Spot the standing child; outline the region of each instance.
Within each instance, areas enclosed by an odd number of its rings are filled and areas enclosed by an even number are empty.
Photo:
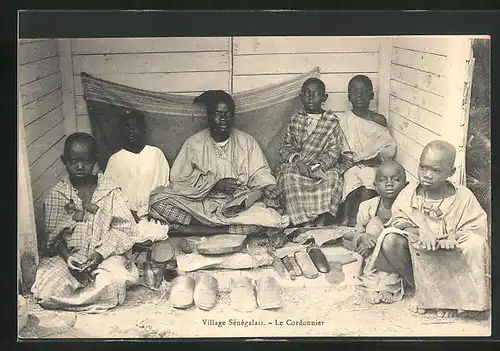
[[[332,111],[325,111],[322,107],[328,96],[325,91],[325,85],[320,79],[310,78],[304,82],[300,96],[304,109],[292,117],[279,152],[283,162],[278,171],[278,184],[283,191],[286,212],[290,218],[292,225],[312,225],[320,226],[324,225],[327,215],[336,216],[342,193],[342,180],[337,162],[341,151],[341,131],[339,127],[338,119]]]
[[[38,269],[32,291],[42,308],[96,312],[113,308],[124,301],[127,286],[136,283],[138,279],[138,269],[130,259],[129,254],[138,233],[134,219],[119,188],[107,176],[91,174],[97,160],[95,139],[91,135],[84,133],[74,133],[66,139],[61,159],[65,166],[69,176],[57,184],[44,202],[45,218],[45,228],[47,236],[47,247],[50,257],[43,258]]]
[[[385,117],[369,109],[370,103],[374,96],[372,81],[367,76],[358,75],[351,79],[348,85],[348,98],[352,105],[352,110],[338,115],[339,122],[344,138],[344,144],[342,158],[348,169],[344,173],[344,184],[342,196],[342,201],[344,205],[344,217],[342,223],[345,225],[354,226],[358,209],[360,203],[378,195],[373,187],[376,167],[383,161],[392,159],[396,153],[396,143],[389,132]]]
[[[351,238],[344,237],[344,242],[346,247],[361,254],[365,259],[365,266],[360,281],[362,290],[367,292],[368,302],[373,303],[385,302],[387,303],[394,302],[401,299],[404,293],[402,281],[398,274],[392,273],[387,273],[373,269],[370,263],[370,259],[378,238],[381,233],[384,229],[384,225],[388,222],[392,215],[391,209],[394,202],[400,192],[407,184],[405,170],[400,164],[394,161],[386,161],[377,168],[375,177],[374,186],[379,196],[365,201],[360,204],[357,216],[356,228],[359,233]]]
[[[409,284],[415,287],[415,301],[408,306],[413,312],[424,313],[430,309],[436,309],[438,316],[449,317],[457,313],[472,316],[489,309],[489,246],[487,240],[488,227],[486,214],[470,190],[464,186],[454,184],[447,180],[456,172],[454,165],[456,154],[455,148],[449,143],[442,141],[433,141],[426,145],[420,158],[418,172],[419,183],[408,185],[399,195],[393,205],[393,216],[386,229],[382,234],[373,253],[375,266],[379,269],[387,272],[400,274]]]

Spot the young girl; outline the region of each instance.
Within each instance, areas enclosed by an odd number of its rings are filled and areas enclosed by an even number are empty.
[[[348,98],[353,107],[351,111],[339,114],[339,123],[344,136],[343,160],[348,169],[344,174],[344,186],[342,196],[344,207],[343,225],[355,226],[356,215],[360,203],[377,195],[373,187],[376,167],[382,162],[394,158],[396,151],[396,144],[387,127],[387,122],[384,116],[369,109],[370,103],[374,96],[372,81],[364,75],[357,75],[351,79],[348,85]]]
[[[357,219],[356,228],[360,233],[350,238],[344,237],[345,246],[351,250],[356,251],[364,257],[366,263],[364,269],[363,274],[360,278],[360,285],[361,289],[367,292],[367,298],[370,303],[386,302],[387,303],[394,302],[401,299],[404,293],[402,280],[397,274],[378,271],[372,268],[369,263],[373,250],[376,246],[377,240],[384,228],[385,223],[387,223],[392,216],[391,207],[400,192],[407,184],[405,170],[400,164],[394,161],[386,161],[377,168],[375,179],[374,186],[379,196],[360,203]]]
[[[341,151],[341,132],[338,119],[332,111],[325,111],[322,107],[328,97],[325,91],[325,84],[317,78],[310,78],[304,82],[300,96],[304,109],[291,117],[285,137],[279,150],[279,154],[283,162],[278,171],[278,184],[283,191],[286,212],[290,218],[292,225],[309,225],[323,226],[328,214],[335,216],[341,197],[343,184],[338,165],[339,156]]]

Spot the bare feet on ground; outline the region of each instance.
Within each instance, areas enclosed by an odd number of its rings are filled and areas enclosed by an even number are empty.
[[[396,299],[392,293],[388,292],[367,292],[366,294],[366,298],[369,303],[374,304],[378,304],[382,302],[385,303],[392,303],[396,302]]]
[[[436,312],[437,316],[443,318],[450,318],[455,317],[457,316],[457,312],[456,310],[444,309],[438,309]]]
[[[419,308],[415,300],[412,300],[407,306],[410,311],[414,313],[423,314],[427,313],[426,312],[426,310],[422,308]]]

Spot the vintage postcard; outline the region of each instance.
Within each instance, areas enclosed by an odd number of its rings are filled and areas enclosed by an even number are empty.
[[[19,151],[18,196],[18,323],[20,339],[71,338],[188,338],[225,337],[264,338],[367,336],[491,336],[490,251],[491,150],[490,137],[490,39],[484,36],[251,36],[112,38],[18,38]]]

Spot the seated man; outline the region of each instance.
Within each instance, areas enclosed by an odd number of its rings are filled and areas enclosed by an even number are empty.
[[[350,111],[338,114],[339,122],[344,135],[343,159],[347,169],[344,173],[344,184],[342,197],[344,217],[342,224],[351,226],[355,226],[356,216],[360,203],[376,196],[377,194],[373,187],[376,167],[386,160],[392,159],[396,153],[396,143],[390,134],[387,126],[387,122],[384,116],[369,109],[370,103],[374,96],[372,81],[364,75],[357,75],[351,79],[348,85],[348,98],[354,108]]]
[[[415,301],[408,305],[413,312],[423,313],[430,309],[436,309],[438,316],[448,317],[458,314],[472,316],[489,309],[489,261],[488,228],[486,214],[468,187],[452,184],[448,179],[455,171],[454,165],[456,154],[455,148],[449,143],[442,141],[433,141],[426,145],[420,157],[418,172],[419,183],[408,185],[399,195],[392,207],[392,217],[385,230],[379,238],[373,254],[375,267],[386,272],[400,274],[409,285],[415,287]]]
[[[271,205],[275,205],[279,192],[265,157],[256,140],[248,134],[232,127],[234,119],[235,105],[230,95],[222,91],[207,91],[194,100],[206,105],[209,127],[188,138],[182,147],[171,169],[171,184],[166,187],[159,187],[150,195],[151,216],[168,221],[171,225],[176,224],[177,231],[192,235],[209,235],[226,233],[237,234],[249,234],[262,231],[262,227],[283,228],[290,222],[286,216],[282,216],[275,210],[266,206],[262,201],[258,201],[244,211],[234,216],[227,217],[222,214],[222,208],[229,198],[233,195],[249,189],[261,189],[264,201]]]
[[[146,144],[146,125],[144,116],[137,111],[128,111],[121,116],[120,123],[120,129],[122,137],[122,149],[111,156],[107,164],[105,174],[114,180],[117,185],[121,187],[125,199],[139,225],[140,235],[139,241],[144,242],[148,240],[154,241],[166,239],[168,227],[151,230],[153,226],[143,223],[148,219],[149,209],[149,198],[151,191],[160,186],[168,186],[170,167],[163,153],[159,148]]]
[[[64,153],[61,157],[70,178],[62,180],[54,187],[44,202],[45,220],[45,228],[47,236],[47,250],[51,256],[41,260],[32,289],[34,296],[42,307],[52,309],[97,312],[112,308],[124,302],[127,286],[137,283],[139,276],[138,269],[130,258],[130,252],[138,234],[137,227],[133,217],[118,186],[109,178],[101,174],[91,174],[96,161],[96,142],[91,135],[84,133],[74,133],[65,140]]]

